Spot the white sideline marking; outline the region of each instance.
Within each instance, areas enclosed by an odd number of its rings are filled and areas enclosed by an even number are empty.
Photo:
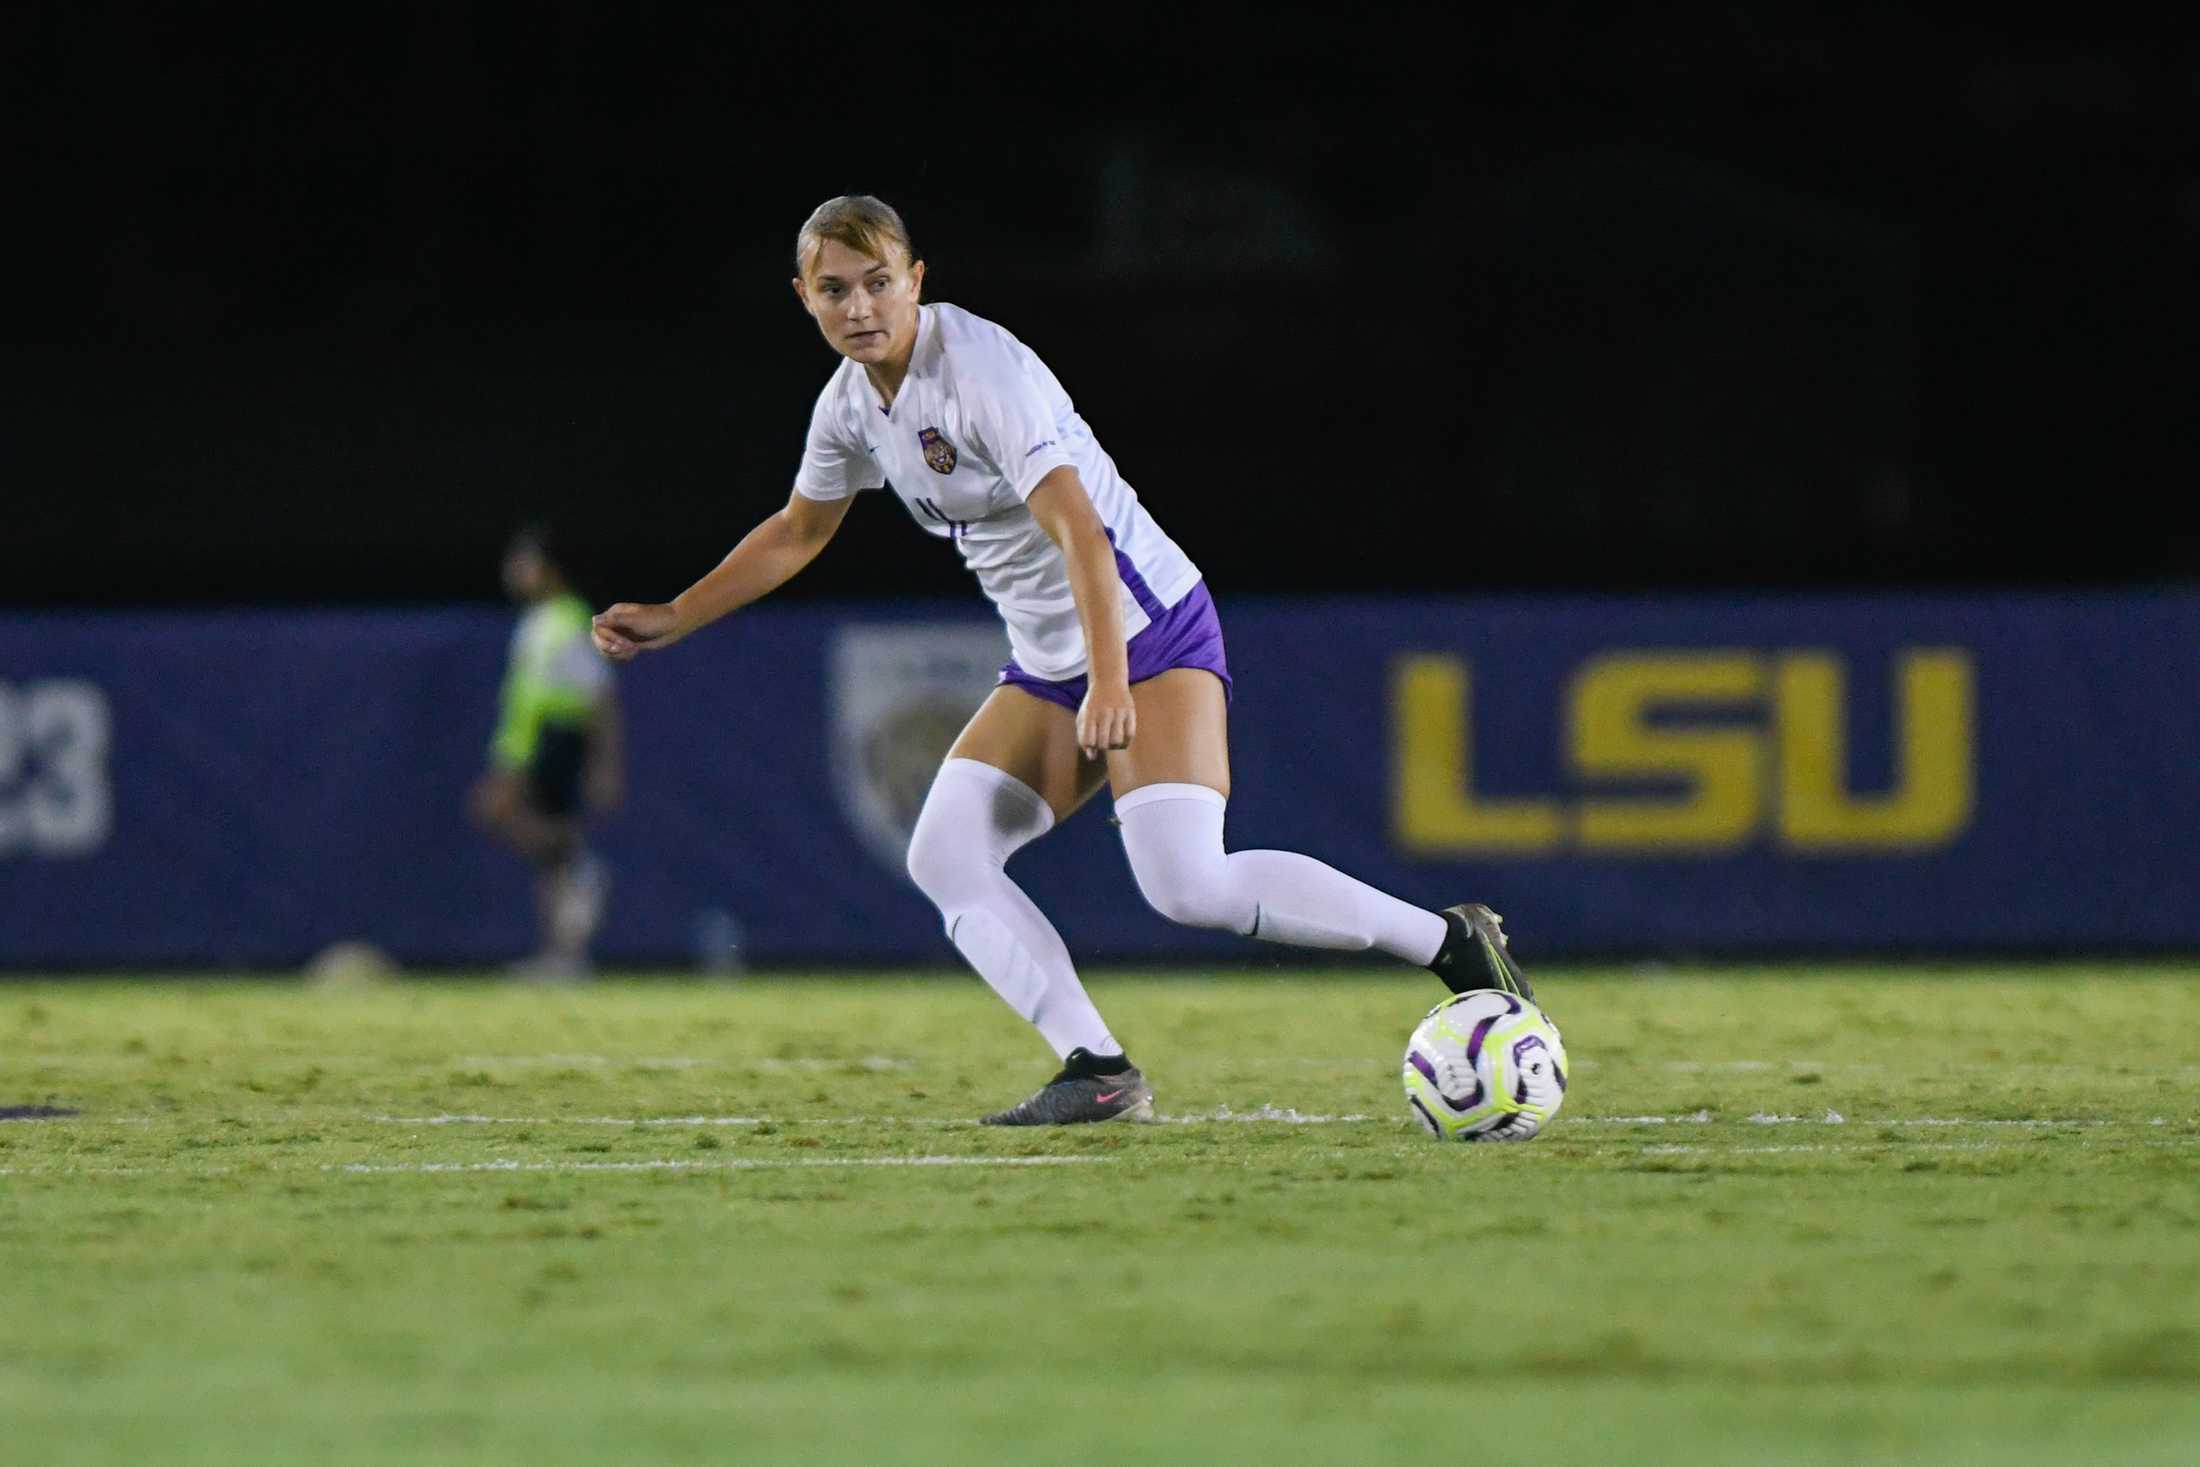
[[[686,1069],[706,1067],[776,1071],[826,1071],[854,1067],[870,1071],[885,1071],[911,1068],[911,1060],[875,1054],[841,1057],[810,1056],[786,1057],[611,1056],[596,1054],[550,1054],[526,1055],[475,1055],[459,1057],[450,1062],[461,1067],[550,1067],[606,1067],[614,1065],[648,1069]]]
[[[1800,1153],[1873,1152],[1884,1150],[1888,1143],[1870,1144],[1806,1144],[1737,1147],[1667,1144],[1645,1146],[1638,1155],[1716,1154],[1721,1155],[1770,1155]],[[1967,1142],[1913,1143],[1904,1147],[1902,1151],[1967,1151],[2004,1149],[2015,1143],[1993,1140]]]
[[[860,1156],[793,1158],[655,1159],[635,1161],[597,1161],[496,1159],[476,1162],[328,1163],[306,1168],[264,1164],[243,1168],[230,1166],[48,1166],[0,1167],[0,1177],[129,1177],[162,1176],[219,1177],[243,1173],[378,1175],[541,1173],[567,1174],[720,1172],[831,1168],[1040,1167],[1104,1164],[1120,1159],[1113,1155],[1032,1155],[997,1157],[961,1155]],[[1992,1151],[2024,1147],[2023,1140],[1989,1138],[1968,1141],[1912,1142],[1801,1143],[1763,1146],[1725,1146],[1714,1144],[1658,1144],[1608,1154],[1620,1156],[1752,1156],[1825,1153],[1871,1153],[1898,1156],[1924,1151]],[[2141,1138],[2138,1145],[2183,1151],[2200,1145],[2200,1135]],[[2061,1143],[2090,1149],[2091,1141],[2080,1140]],[[1346,1120],[1352,1117],[1304,1118]]]
[[[1041,1166],[1096,1164],[1113,1159],[1100,1156],[1029,1156],[1001,1157],[925,1155],[912,1157],[870,1157],[770,1159],[668,1160],[587,1162],[494,1160],[485,1162],[328,1164],[320,1170],[350,1174],[380,1174],[486,1172],[628,1172],[750,1170],[849,1167]]]
[[[789,1126],[794,1127],[849,1126],[952,1129],[978,1125],[976,1120],[951,1117],[868,1116],[814,1118],[750,1115],[632,1116],[589,1115],[559,1116],[448,1113],[418,1116],[372,1114],[359,1118],[370,1124],[413,1127],[468,1126],[733,1127]],[[1758,1126],[1825,1125],[2009,1128],[2162,1128],[2173,1122],[2159,1115],[2142,1121],[2095,1118],[1848,1117],[1830,1109],[1817,1117],[1758,1112],[1737,1121]],[[1156,1116],[1165,1124],[1283,1124],[1288,1125],[1373,1124],[1403,1118],[1384,1115],[1311,1113],[1267,1104],[1241,1111],[1224,1106],[1203,1112]],[[1717,1124],[1721,1118],[1706,1110],[1674,1115],[1563,1116],[1567,1126],[1649,1127]],[[0,1125],[143,1125],[174,1122],[174,1117],[96,1116],[0,1118]]]
[[[1723,1060],[1671,1059],[1664,1062],[1664,1068],[1673,1073],[1695,1074],[1709,1072],[1757,1073],[1783,1068],[1799,1072],[1842,1071],[1877,1071],[1886,1068],[1884,1062],[1830,1061],[1807,1058],[1785,1058],[1781,1059],[1727,1059]]]
[[[24,1168],[0,1168],[0,1176],[15,1177],[54,1176],[103,1176],[126,1177],[158,1175],[223,1176],[232,1174],[232,1168],[216,1167],[200,1169],[148,1167],[28,1167]]]
[[[1155,1120],[1167,1124],[1246,1123],[1277,1123],[1295,1125],[1356,1124],[1403,1118],[1378,1117],[1355,1113],[1339,1115],[1300,1112],[1291,1108],[1264,1104],[1250,1111],[1235,1111],[1225,1105],[1211,1111],[1178,1115],[1157,1115]]]
[[[1611,1117],[1591,1116],[1575,1118],[1574,1124],[1590,1124],[1632,1126],[1658,1126],[1672,1124],[1711,1124],[1715,1118],[1709,1111],[1700,1110],[1692,1113],[1672,1116],[1658,1115],[1616,1116]]]
[[[1685,1144],[1660,1144],[1642,1147],[1636,1155],[1665,1155],[1696,1154],[1725,1156],[1803,1153],[1880,1153],[1896,1147],[1890,1154],[1903,1155],[1923,1151],[1986,1151],[2017,1148],[2025,1143],[2016,1140],[1982,1139],[1956,1142],[1803,1143],[1782,1145],[1731,1147]],[[2180,1149],[2200,1144],[2200,1138],[2146,1138],[2141,1144],[2158,1148]],[[2090,1147],[2090,1142],[2076,1142],[2080,1147]]]
[[[2161,1127],[2170,1124],[2166,1118],[2158,1116],[2141,1121],[2103,1118],[1993,1118],[1933,1117],[1845,1118],[1838,1111],[1828,1110],[1820,1117],[1812,1117],[1758,1113],[1747,1117],[1748,1123],[1759,1125],[1842,1125],[1846,1124],[1892,1126],[2025,1128],[2081,1127],[2086,1128]]]
[[[2082,1127],[2086,1128],[2165,1127],[2171,1122],[2160,1115],[2142,1121],[2101,1118],[2009,1118],[1921,1117],[1850,1118],[1830,1109],[1819,1116],[1784,1115],[1759,1112],[1740,1119],[1749,1124],[1764,1126],[1789,1125],[1829,1125],[2024,1128]],[[1706,1110],[1681,1115],[1591,1116],[1567,1118],[1572,1125],[1650,1126],[1715,1123],[1719,1118]]]
[[[449,1113],[419,1116],[372,1114],[360,1118],[370,1124],[415,1127],[470,1126],[549,1126],[666,1127],[860,1126],[876,1128],[963,1128],[981,1124],[974,1119],[947,1117],[866,1116],[815,1118],[733,1115],[643,1116],[540,1116]],[[1406,1118],[1358,1114],[1306,1113],[1266,1104],[1243,1112],[1224,1106],[1205,1112],[1156,1116],[1159,1123],[1186,1125],[1225,1123],[1306,1125],[1375,1123]],[[147,1125],[175,1118],[140,1116],[79,1116],[62,1118],[17,1118],[0,1123],[53,1124],[60,1122],[126,1125]]]
[[[376,1124],[431,1126],[458,1125],[574,1125],[631,1127],[786,1126],[823,1126],[827,1125],[964,1127],[978,1122],[959,1118],[874,1116],[815,1118],[721,1115],[646,1117],[596,1116],[496,1116],[480,1114],[440,1114],[417,1117],[374,1115],[365,1118]],[[1816,1117],[1758,1112],[1739,1119],[1751,1125],[1890,1125],[1936,1127],[2161,1127],[2170,1123],[2162,1117],[2137,1120],[2029,1118],[2021,1119],[1980,1119],[1956,1117],[1850,1118],[1830,1108]],[[1265,1104],[1248,1110],[1235,1110],[1226,1105],[1202,1112],[1156,1116],[1157,1121],[1168,1124],[1259,1123],[1302,1125],[1375,1123],[1400,1118],[1359,1113],[1334,1114],[1301,1112],[1291,1108]],[[1597,1116],[1567,1117],[1568,1124],[1618,1126],[1713,1125],[1720,1119],[1707,1110],[1675,1115]]]
[[[772,1158],[682,1159],[636,1161],[523,1161],[503,1159],[479,1162],[367,1163],[331,1163],[312,1168],[254,1167],[265,1172],[302,1171],[362,1175],[537,1172],[560,1173],[730,1171],[850,1167],[1029,1167],[1101,1164],[1115,1159],[1107,1156],[1016,1156],[1006,1157],[925,1155],[912,1157],[864,1156],[776,1159]],[[235,1174],[234,1167],[61,1167],[0,1167],[0,1176],[148,1176],[165,1175],[220,1176]]]
[[[839,1071],[854,1067],[869,1071],[907,1070],[914,1065],[910,1059],[884,1055],[767,1057],[660,1055],[543,1054],[428,1056],[420,1062],[463,1068],[524,1067],[621,1067],[675,1070],[714,1067],[782,1072]],[[29,1067],[64,1067],[94,1063],[144,1064],[150,1056],[142,1053],[69,1053],[17,1053],[6,1056],[8,1063]],[[391,1053],[363,1054],[299,1053],[270,1051],[268,1060],[303,1065],[384,1065],[392,1063]]]
[[[415,1126],[479,1125],[690,1126],[753,1126],[792,1123],[765,1116],[709,1115],[652,1117],[590,1116],[501,1116],[482,1114],[441,1114],[411,1117],[374,1114],[364,1118],[373,1124]],[[855,1124],[855,1118],[832,1118],[803,1124]]]
[[[911,1059],[889,1055],[760,1057],[659,1055],[542,1054],[426,1056],[420,1062],[466,1067],[625,1066],[629,1068],[679,1070],[711,1067],[779,1072],[836,1071],[852,1067],[881,1072],[914,1068]],[[1884,1062],[1801,1059],[1670,1059],[1656,1063],[1669,1072],[1689,1074],[1723,1071],[1746,1073],[1783,1069],[1804,1073],[1885,1072],[1890,1067]],[[4,1063],[25,1068],[64,1068],[91,1064],[144,1065],[152,1056],[139,1053],[21,1052],[6,1054]],[[1314,1069],[1394,1069],[1397,1063],[1386,1054],[1369,1053],[1343,1057],[1269,1056],[1260,1061],[1265,1068],[1284,1066]],[[291,1053],[271,1049],[267,1061],[311,1065],[388,1065],[392,1054]],[[1936,1073],[1959,1072],[2005,1073],[2009,1067],[2003,1062],[1944,1060],[1935,1064]],[[2029,1063],[2027,1070],[2046,1073],[2076,1073],[2086,1068],[2080,1065]],[[1572,1057],[1572,1070],[1589,1071],[1613,1062],[1587,1055]],[[1209,1072],[1231,1068],[1229,1062],[1190,1062],[1180,1067]],[[2200,1076],[2200,1063],[2160,1071],[2182,1077]],[[1652,1062],[1624,1060],[1615,1062],[1624,1067]]]
[[[1931,1127],[1952,1126],[2027,1127],[2104,1127],[2127,1126],[2161,1127],[2171,1124],[2165,1117],[2156,1116],[2143,1121],[2126,1121],[2097,1118],[2034,1118],[1977,1120],[1960,1118],[1922,1117],[1869,1122],[1873,1124],[1913,1125]]]
[[[480,1114],[440,1114],[415,1117],[372,1115],[365,1118],[373,1124],[415,1126],[486,1125],[566,1125],[636,1127],[677,1127],[840,1126],[961,1128],[980,1124],[965,1118],[876,1116],[814,1118],[725,1115],[645,1117],[597,1116],[499,1116]],[[1400,1118],[1353,1114],[1304,1113],[1291,1108],[1264,1104],[1251,1110],[1237,1111],[1225,1105],[1205,1112],[1155,1116],[1157,1123],[1191,1125],[1219,1123],[1308,1125],[1368,1123]]]

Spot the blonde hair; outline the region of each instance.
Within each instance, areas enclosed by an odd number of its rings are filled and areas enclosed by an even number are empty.
[[[903,219],[890,205],[872,195],[838,196],[818,205],[798,232],[795,254],[798,275],[807,279],[828,239],[870,258],[895,264],[894,250],[899,252],[899,263],[905,267],[915,262],[916,255]]]

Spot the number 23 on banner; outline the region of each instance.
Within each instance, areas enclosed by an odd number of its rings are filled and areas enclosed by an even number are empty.
[[[111,828],[113,806],[108,767],[110,720],[108,702],[99,687],[81,680],[61,679],[14,685],[0,681],[0,858],[18,856],[67,857],[91,854],[103,845]]]

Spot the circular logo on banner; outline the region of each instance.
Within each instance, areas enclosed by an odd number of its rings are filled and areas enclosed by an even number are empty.
[[[909,839],[933,777],[958,733],[999,681],[999,669],[1009,652],[998,624],[960,621],[947,623],[849,624],[836,630],[831,646],[828,698],[833,749],[832,770],[839,804],[853,831],[880,862],[898,874],[904,870]]]

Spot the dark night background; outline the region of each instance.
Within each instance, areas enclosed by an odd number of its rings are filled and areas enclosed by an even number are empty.
[[[2200,375],[2200,49],[2063,13],[2033,30],[1777,3],[1670,15],[1574,5],[1481,20],[1362,6],[1232,13],[1124,4],[1056,14],[448,0],[377,8],[20,3],[0,11],[13,264],[0,369],[0,599],[16,605],[489,598],[503,536],[522,518],[559,519],[588,549],[601,590],[669,596],[786,495],[813,396],[834,362],[787,290],[793,230],[821,197],[872,190],[901,207],[932,267],[928,293],[999,320],[1040,350],[1166,527],[1230,591],[1725,585],[2143,584],[2200,572],[2188,506],[2200,469],[2192,390]],[[973,593],[954,558],[919,540],[881,496],[788,594]]]

